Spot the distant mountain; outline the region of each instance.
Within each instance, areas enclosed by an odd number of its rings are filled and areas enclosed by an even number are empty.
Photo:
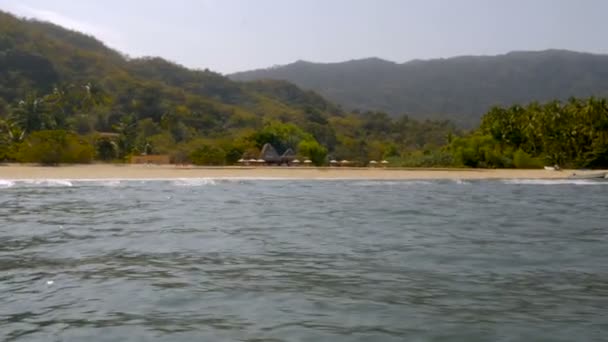
[[[571,97],[608,96],[608,56],[562,50],[548,50],[533,52],[514,52],[496,56],[467,56],[423,61],[416,60],[400,64],[376,58],[324,64],[300,61],[284,66],[236,73],[228,76],[234,80],[247,81],[265,79],[286,80],[306,89],[313,90],[348,109],[381,110],[393,115],[406,114],[415,118],[448,118],[464,127],[477,125],[481,116],[492,106],[564,99]]]

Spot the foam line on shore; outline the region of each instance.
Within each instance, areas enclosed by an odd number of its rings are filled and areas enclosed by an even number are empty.
[[[506,184],[519,185],[608,185],[608,181],[588,179],[507,179],[501,181]]]

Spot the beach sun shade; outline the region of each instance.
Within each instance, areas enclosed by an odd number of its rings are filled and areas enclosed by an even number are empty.
[[[339,163],[343,164],[347,164],[350,162],[347,160],[343,160]]]
[[[339,163],[335,160],[331,160],[330,163],[333,164]]]
[[[372,160],[368,163],[371,164],[377,164],[377,161],[373,160]]]
[[[303,162],[307,164],[312,163],[312,161],[308,159]]]
[[[260,163],[265,163],[265,160],[263,159],[258,159],[257,162]]]
[[[246,161],[244,159],[240,159],[239,158],[238,163],[243,163]]]
[[[256,161],[258,160],[253,158],[248,160],[248,161],[252,163],[258,162]]]
[[[380,163],[384,164],[388,164],[389,162],[386,160],[384,160]]]
[[[301,162],[297,159],[295,159],[291,162],[294,163],[296,164]]]

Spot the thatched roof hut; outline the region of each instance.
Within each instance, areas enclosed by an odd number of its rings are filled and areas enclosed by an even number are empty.
[[[289,164],[293,162],[295,160],[296,156],[295,152],[290,148],[288,148],[283,154],[281,157],[281,163],[284,163]]]
[[[268,163],[279,163],[281,162],[281,158],[273,146],[268,143],[266,143],[263,147],[260,154],[259,159],[263,160]]]

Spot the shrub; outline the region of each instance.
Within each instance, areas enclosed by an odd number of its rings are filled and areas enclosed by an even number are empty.
[[[118,158],[118,149],[116,143],[110,139],[106,138],[100,138],[95,142],[96,148],[96,155],[97,159],[105,161],[109,161]]]
[[[327,155],[327,149],[319,144],[316,140],[304,140],[299,143],[298,148],[298,153],[303,156],[309,157],[314,165],[319,166],[325,164]]]
[[[540,168],[544,167],[542,161],[537,158],[533,158],[532,156],[520,149],[518,149],[513,156],[513,163],[516,168],[529,169]]]
[[[391,163],[389,165],[399,165],[405,167],[448,167],[454,165],[454,157],[450,152],[441,150],[433,150],[425,153],[421,151],[415,151],[405,154],[400,158],[388,158]]]
[[[22,162],[39,163],[47,165],[53,165],[61,163],[90,163],[95,153],[94,149],[90,144],[74,133],[61,130],[45,130],[33,132],[20,146],[17,155],[17,161]]]
[[[194,165],[224,165],[226,161],[226,155],[225,151],[218,147],[213,146],[209,145],[203,145],[193,151],[190,155],[190,159]]]

